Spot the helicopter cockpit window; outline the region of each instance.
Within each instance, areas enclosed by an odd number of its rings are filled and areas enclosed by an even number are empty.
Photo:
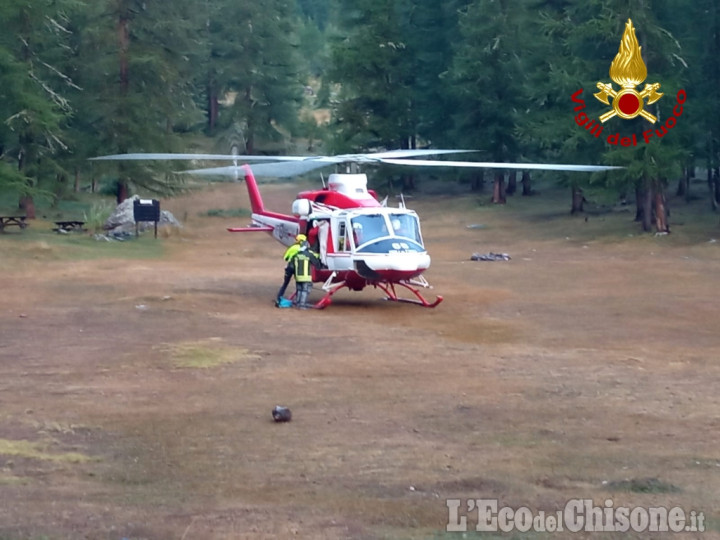
[[[351,219],[352,229],[355,245],[359,246],[376,239],[388,236],[389,234],[384,216],[379,214],[373,215],[363,215],[357,216]]]
[[[389,216],[393,231],[394,236],[410,239],[420,244],[422,244],[419,228],[418,220],[416,216],[408,214],[392,214]]]

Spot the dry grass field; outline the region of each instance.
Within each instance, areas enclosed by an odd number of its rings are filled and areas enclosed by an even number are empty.
[[[243,186],[213,186],[187,197],[162,202],[186,225],[181,231],[122,243],[100,243],[87,236],[57,237],[43,221],[0,236],[0,539],[242,539],[271,538],[436,539],[473,537],[477,516],[467,512],[467,499],[498,499],[499,504],[556,514],[571,499],[591,499],[599,506],[677,507],[704,513],[706,532],[679,535],[690,538],[720,538],[720,247],[717,217],[694,229],[681,204],[673,215],[674,229],[670,236],[638,235],[630,213],[611,212],[572,219],[567,213],[569,199],[550,206],[540,198],[511,198],[506,208],[479,205],[476,197],[414,199],[433,264],[426,277],[446,300],[434,310],[382,301],[380,291],[340,292],[327,310],[303,312],[273,308],[272,299],[283,275],[282,248],[263,234],[231,235],[224,229],[248,220],[201,217],[206,209],[248,206]],[[279,185],[264,187],[267,207],[286,212],[297,188]],[[460,498],[469,533],[446,532],[449,498]],[[269,414],[277,403],[292,408],[293,422],[275,425]],[[511,261],[470,262],[471,252],[510,253]],[[565,533],[532,532],[532,537],[589,537]],[[629,537],[672,537],[672,533],[631,533]],[[625,533],[604,533],[601,538],[627,538]]]

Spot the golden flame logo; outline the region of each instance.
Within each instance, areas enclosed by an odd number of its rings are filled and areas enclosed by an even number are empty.
[[[647,70],[641,55],[641,48],[637,40],[634,29],[630,19],[627,24],[623,35],[618,53],[612,63],[610,69],[610,76],[613,81],[624,87],[629,87],[633,88],[642,83],[647,76]]]
[[[649,112],[644,110],[645,98],[648,98],[647,105],[654,103],[661,98],[663,94],[656,91],[661,87],[659,83],[646,84],[644,89],[640,92],[635,91],[635,87],[641,84],[647,77],[647,69],[641,55],[641,48],[637,40],[631,19],[628,18],[618,52],[611,65],[609,73],[612,80],[622,87],[619,91],[615,91],[611,84],[597,82],[597,88],[601,91],[593,95],[601,102],[610,105],[608,97],[613,98],[612,109],[599,117],[601,122],[605,122],[616,115],[624,119],[630,119],[641,116],[653,124],[658,119]]]

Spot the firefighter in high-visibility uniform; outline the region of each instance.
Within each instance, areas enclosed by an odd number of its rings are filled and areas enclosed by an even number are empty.
[[[295,305],[301,309],[307,309],[308,305],[308,297],[312,287],[312,266],[319,267],[320,262],[316,254],[309,249],[307,242],[303,242],[292,260],[294,269],[294,275],[296,283],[296,295],[294,301]]]
[[[295,238],[295,243],[287,248],[284,254],[283,258],[286,264],[283,282],[278,292],[276,299],[276,305],[279,305],[292,278],[295,272],[293,262],[294,257],[300,249],[302,244],[308,240],[304,234],[298,234]]]

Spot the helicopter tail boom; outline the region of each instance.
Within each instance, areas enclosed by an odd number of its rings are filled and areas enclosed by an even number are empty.
[[[246,164],[242,166],[245,171],[245,178],[249,196],[252,212],[256,214],[261,214],[265,213],[264,205],[262,199],[256,180],[249,165]]]
[[[230,232],[272,232],[274,229],[268,226],[256,226],[254,227],[234,227],[226,229]]]
[[[246,164],[242,166],[245,172],[245,176],[252,214],[252,225],[247,227],[234,227],[226,229],[230,232],[268,232],[278,241],[287,246],[291,245],[295,240],[296,236],[300,230],[299,220],[296,217],[266,210],[256,181],[252,171],[249,165]]]

